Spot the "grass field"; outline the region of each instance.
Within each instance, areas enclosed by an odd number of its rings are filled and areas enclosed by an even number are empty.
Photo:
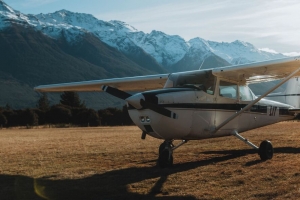
[[[15,129],[0,129],[0,199],[132,199],[300,199],[300,122],[282,122],[277,124],[243,133],[243,135],[257,145],[264,139],[268,139],[272,141],[275,153],[273,159],[265,162],[261,162],[257,153],[245,144],[233,136],[199,141],[191,141],[174,151],[174,167],[170,169],[161,169],[156,166],[156,161],[158,154],[158,147],[162,141],[148,137],[144,140],[140,139],[141,131],[136,127],[65,128]]]

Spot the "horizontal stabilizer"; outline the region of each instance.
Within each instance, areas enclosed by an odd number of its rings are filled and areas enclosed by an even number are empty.
[[[290,108],[288,111],[291,113],[299,114],[300,112],[300,108]]]

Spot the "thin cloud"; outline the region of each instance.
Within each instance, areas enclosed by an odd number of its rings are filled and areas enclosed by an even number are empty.
[[[260,48],[259,50],[271,53],[277,54],[279,53],[274,50],[269,48]]]
[[[300,56],[300,52],[291,52],[289,53],[283,53],[283,55],[291,57],[298,56]]]

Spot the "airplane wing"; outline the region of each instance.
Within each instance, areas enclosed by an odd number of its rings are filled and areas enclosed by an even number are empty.
[[[212,69],[212,73],[216,76],[229,80],[250,83],[257,83],[270,81],[284,78],[297,69],[300,68],[300,57],[290,57],[292,58],[287,58],[247,64]],[[168,78],[169,74],[160,74],[156,75],[140,76],[98,80],[77,82],[46,85],[38,86],[34,88],[36,91],[43,92],[81,91],[102,91],[100,86],[107,85],[116,88],[123,91],[140,91],[156,89],[162,88]],[[300,71],[294,75],[295,76],[300,76]]]
[[[157,75],[139,76],[134,77],[130,77],[118,78],[98,80],[66,83],[45,85],[35,87],[34,90],[41,92],[53,92],[74,91],[91,91],[89,92],[98,91],[102,91],[100,86],[107,85],[125,91],[141,91],[161,88],[163,87],[169,75],[170,74],[161,74]]]
[[[218,68],[213,69],[212,72],[214,75],[228,80],[250,83],[255,83],[266,82],[285,78],[287,76],[291,73],[300,68],[300,56],[296,57],[293,57],[281,59],[266,61],[234,66]],[[294,75],[295,77],[300,76],[300,72]]]

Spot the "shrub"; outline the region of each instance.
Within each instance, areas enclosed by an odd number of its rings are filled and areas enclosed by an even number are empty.
[[[47,121],[54,124],[59,123],[70,123],[72,117],[71,110],[61,105],[55,105],[51,107],[48,113],[48,117]]]

